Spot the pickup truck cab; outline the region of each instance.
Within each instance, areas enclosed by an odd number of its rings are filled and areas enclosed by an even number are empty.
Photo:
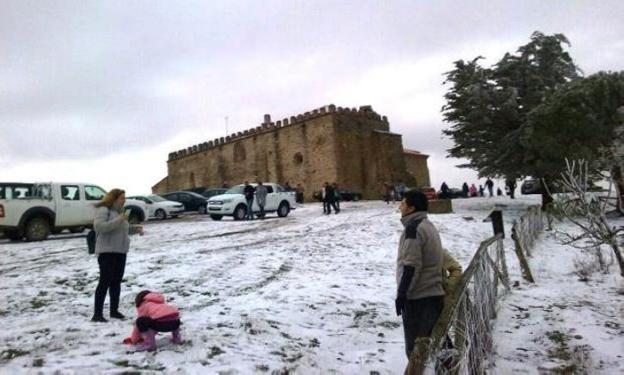
[[[92,227],[96,209],[95,204],[99,202],[107,192],[97,185],[85,183],[0,183],[0,228],[10,240],[19,240],[23,238],[29,241],[38,241],[46,239],[50,233],[58,233],[65,229],[77,233]],[[147,211],[145,203],[136,200],[126,199],[125,209],[130,210],[129,221],[133,223],[144,221],[147,217]]]
[[[245,218],[247,207],[246,200],[243,191],[245,185],[241,184],[233,187],[226,191],[224,194],[211,197],[208,202],[208,212],[213,220],[220,220],[225,216],[232,216],[236,220],[241,220]],[[264,213],[277,212],[279,217],[284,217],[288,216],[289,212],[296,207],[295,196],[295,192],[287,191],[281,186],[274,183],[264,183],[268,191]],[[257,199],[254,199],[252,210],[255,214],[259,214],[260,210],[257,204]],[[255,187],[258,184],[250,184]]]

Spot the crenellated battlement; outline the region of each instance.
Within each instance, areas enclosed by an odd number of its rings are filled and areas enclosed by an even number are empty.
[[[330,115],[346,115],[366,118],[379,121],[388,124],[387,117],[378,114],[368,105],[357,108],[339,107],[331,104],[304,113],[284,118],[273,122],[270,115],[266,114],[263,123],[256,127],[234,133],[205,142],[191,146],[187,148],[169,153],[168,161],[171,161],[187,157],[197,153],[203,152],[244,138],[274,131],[277,129],[302,123],[320,117]]]

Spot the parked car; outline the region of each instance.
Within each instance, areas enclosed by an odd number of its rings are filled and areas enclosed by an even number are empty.
[[[201,214],[205,214],[207,211],[207,199],[201,195],[193,192],[185,191],[177,191],[168,193],[164,194],[161,194],[162,197],[168,200],[177,202],[182,203],[184,207],[184,211],[196,211]]]
[[[437,191],[437,195],[439,199],[448,199],[463,198],[465,197],[463,192],[462,189],[454,188],[449,188],[449,190],[446,197],[443,197],[443,195],[442,191]]]
[[[225,194],[214,196],[208,202],[208,212],[213,220],[220,220],[225,216],[233,216],[235,220],[240,220],[244,219],[247,210],[247,206],[243,191],[245,185],[241,184],[233,187],[226,191]],[[272,183],[265,183],[268,193],[266,200],[265,213],[276,212],[279,217],[286,217],[296,206],[295,195],[295,191],[286,191],[282,186]],[[260,210],[257,205],[257,201],[255,198],[252,207],[254,213],[258,214]],[[258,184],[250,184],[255,187]]]
[[[340,200],[343,201],[358,201],[362,199],[362,195],[361,193],[345,189],[339,189],[338,191],[340,195]],[[322,192],[320,191],[315,191],[313,194],[313,198],[314,198],[319,201],[323,200],[322,199]]]
[[[18,240],[25,238],[29,241],[38,241],[46,239],[50,233],[59,233],[66,229],[76,233],[82,232],[85,228],[92,228],[96,209],[95,205],[107,192],[97,185],[85,183],[49,183],[0,183],[0,228],[10,240]],[[147,218],[147,210],[144,202],[126,198],[125,209],[130,211],[128,220],[132,223],[137,223],[143,221]]]
[[[168,200],[156,194],[149,195],[131,196],[129,199],[134,199],[142,201],[145,203],[148,211],[148,217],[163,220],[168,217],[172,217],[174,218],[184,212],[184,206],[182,203]]]
[[[214,196],[221,195],[225,193],[228,189],[224,188],[214,188],[210,189],[206,189],[201,193],[199,193],[203,196],[208,199]]]

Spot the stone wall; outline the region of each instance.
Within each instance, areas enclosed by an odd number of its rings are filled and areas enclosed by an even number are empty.
[[[341,187],[362,192],[365,199],[378,199],[381,184],[386,181],[409,183],[400,135],[390,133],[387,119],[377,114],[368,106],[350,109],[331,105],[275,122],[266,114],[263,123],[258,127],[184,149],[169,154],[168,175],[151,189],[156,193],[199,187],[219,187],[226,181],[231,185],[239,184],[245,180],[254,181],[258,179],[281,184],[288,182],[294,187],[300,183],[305,189],[306,200],[311,200],[313,192],[320,190],[324,182],[337,182]]]
[[[431,186],[429,172],[427,163],[428,155],[419,153],[416,153],[412,151],[404,152],[404,158],[407,172],[414,177],[415,180],[413,185],[407,185],[409,186],[420,187]]]

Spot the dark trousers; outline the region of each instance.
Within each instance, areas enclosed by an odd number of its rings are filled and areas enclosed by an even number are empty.
[[[253,204],[254,198],[252,197],[250,198],[246,198],[247,208],[245,219],[250,220],[254,219],[253,218]]]
[[[442,311],[444,304],[444,296],[435,296],[412,300],[407,300],[405,308],[402,314],[406,351],[407,357],[409,358],[414,347],[414,342],[417,337],[430,337],[432,331]]]
[[[98,261],[100,273],[97,287],[95,293],[95,302],[94,313],[99,316],[103,316],[103,307],[107,292],[109,292],[110,300],[110,311],[114,312],[118,311],[119,306],[120,288],[121,282],[124,274],[126,261],[126,254],[116,253],[101,253],[98,257]]]
[[[336,212],[339,212],[340,211],[336,204],[337,203],[333,200],[326,199],[324,202],[324,213],[329,214],[331,214],[331,207],[333,207]]]
[[[260,211],[260,215],[263,219],[265,215],[264,204],[261,205],[259,202],[258,204]]]
[[[155,320],[148,317],[139,317],[135,322],[137,328],[139,332],[143,333],[151,329],[158,332],[171,332],[177,330],[180,326],[181,323],[179,319],[161,321],[163,320]]]

